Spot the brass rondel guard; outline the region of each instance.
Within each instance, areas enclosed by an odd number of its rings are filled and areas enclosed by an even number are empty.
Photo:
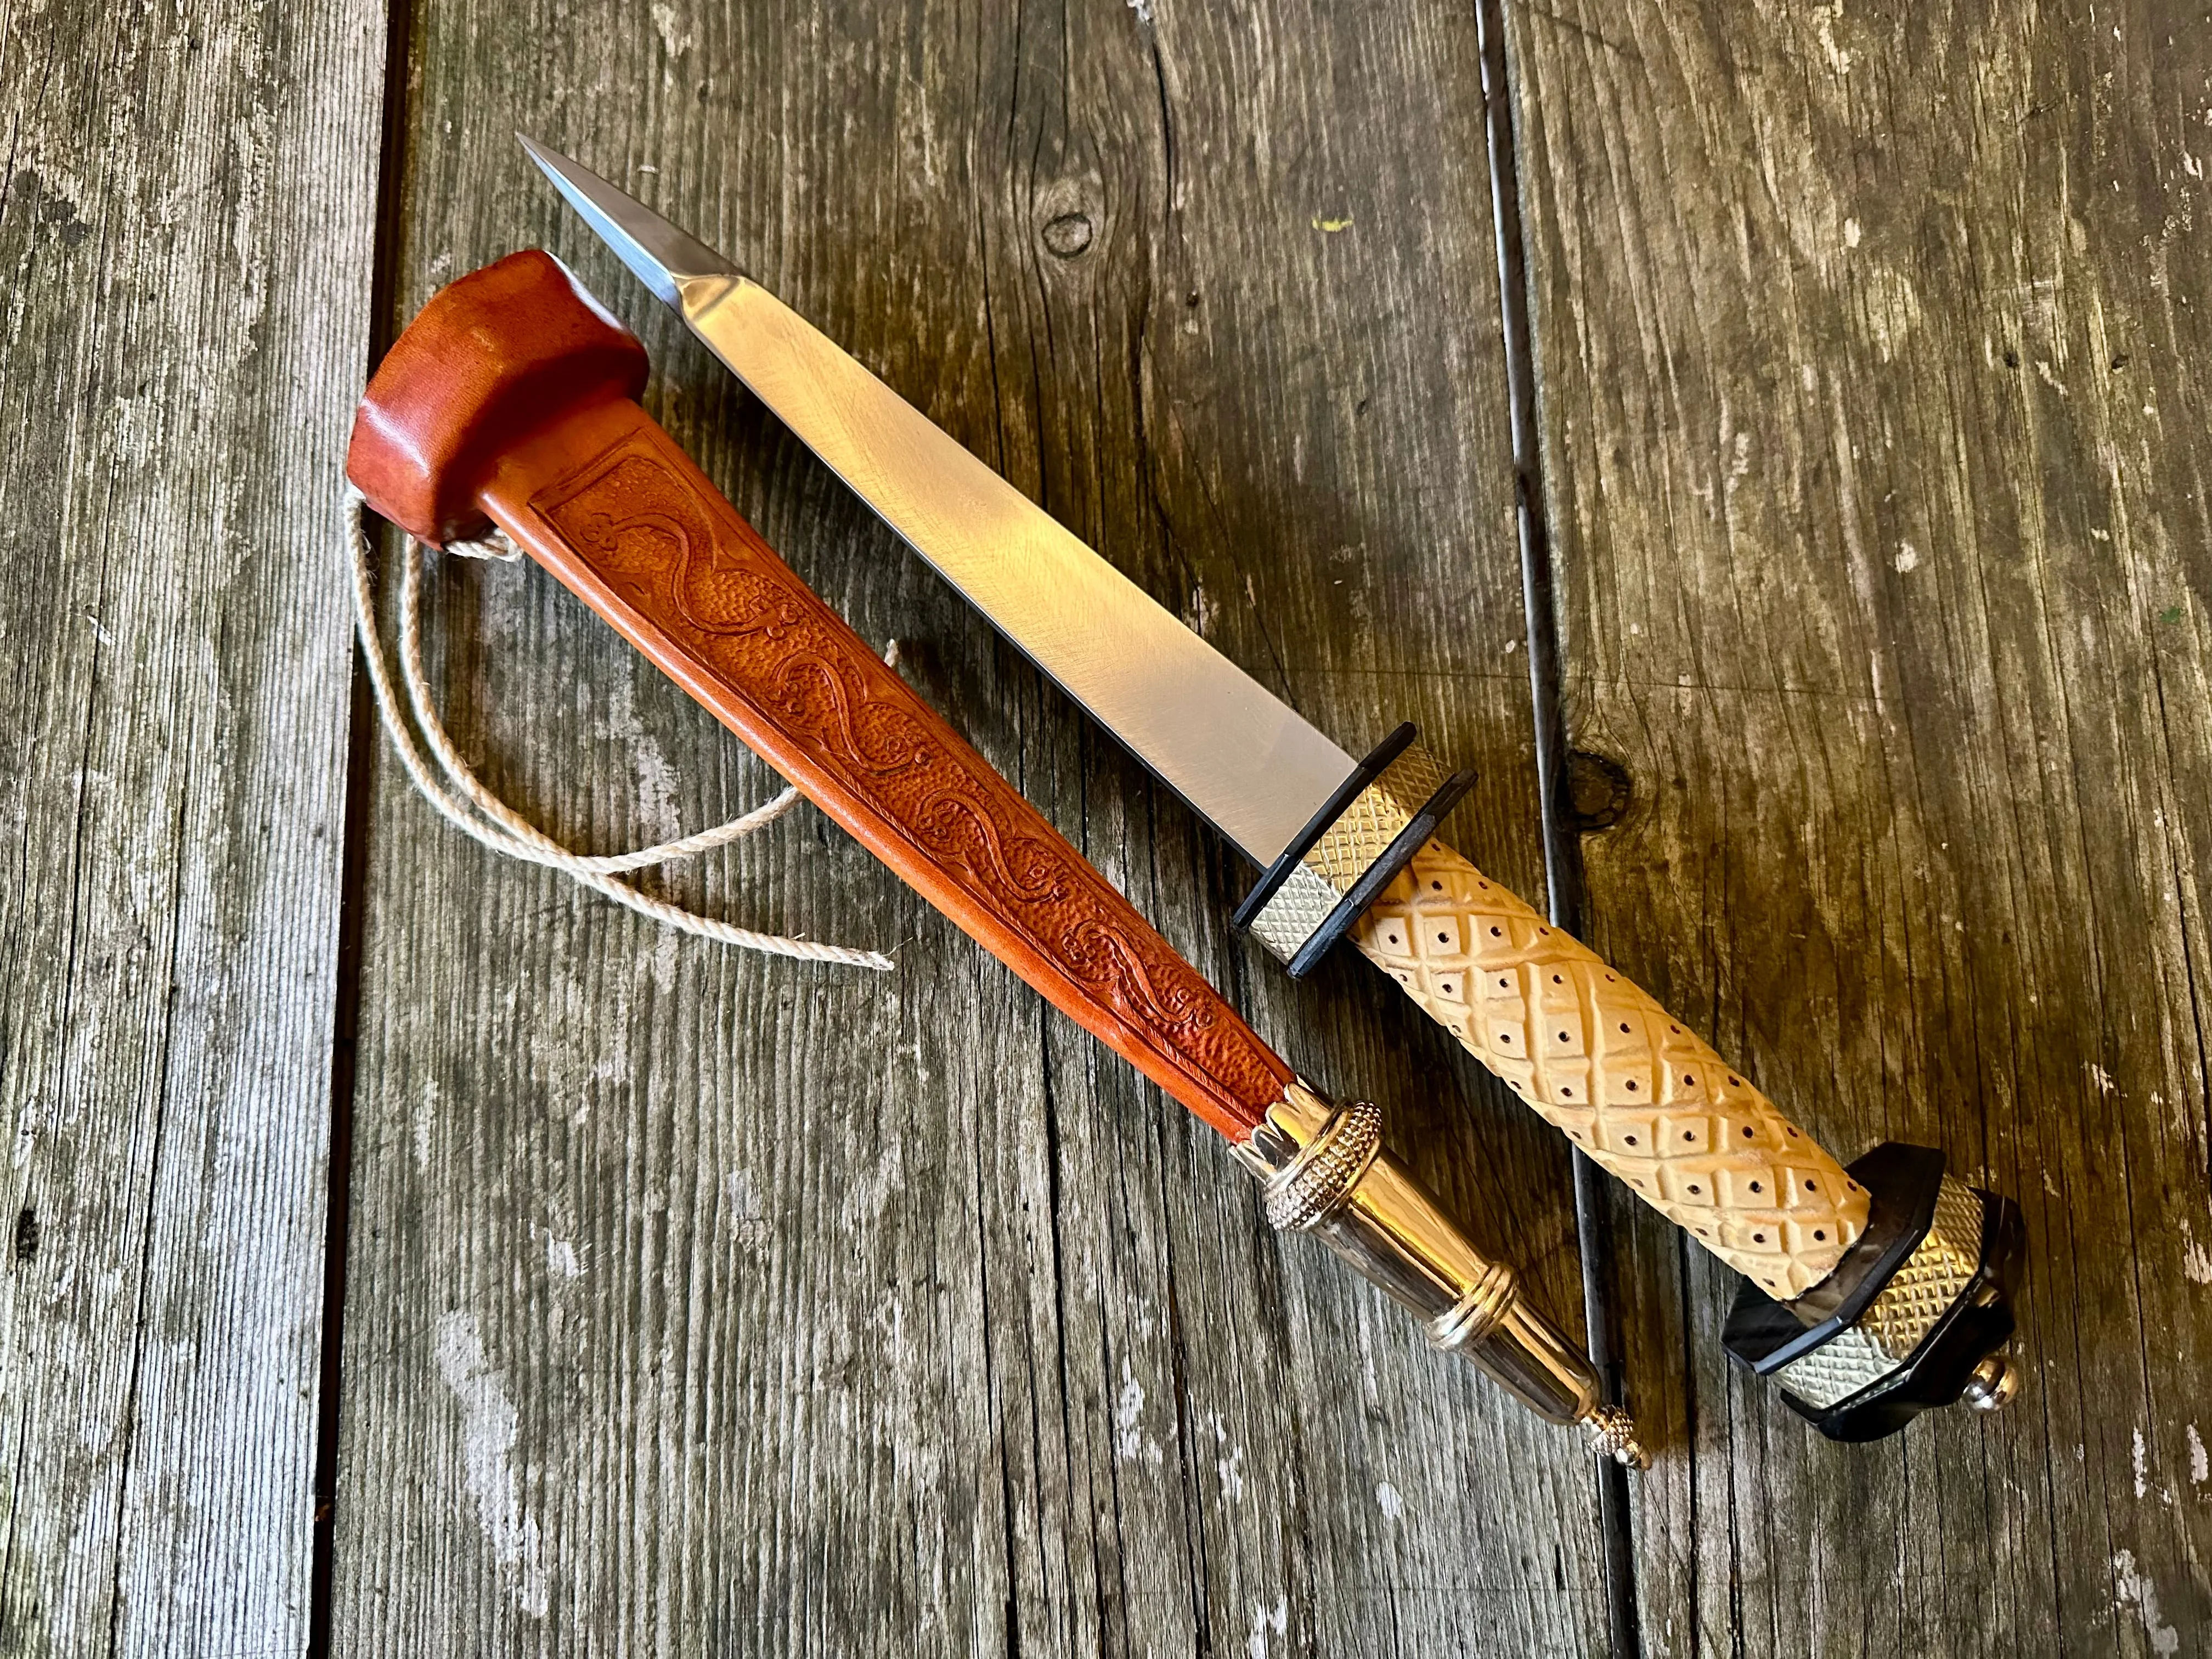
[[[1465,1357],[1547,1419],[1584,1425],[1597,1452],[1632,1468],[1647,1467],[1648,1458],[1627,1413],[1602,1401],[1596,1376],[1583,1355],[1523,1298],[1514,1270],[1482,1255],[1419,1180],[1384,1147],[1380,1109],[1366,1101],[1335,1105],[1300,1079],[1235,1152],[1262,1182],[1267,1218],[1279,1230],[1311,1233],[1419,1319],[1431,1346]]]

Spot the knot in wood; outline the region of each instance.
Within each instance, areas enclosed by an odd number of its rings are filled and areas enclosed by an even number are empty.
[[[1067,212],[1051,219],[1043,227],[1041,238],[1048,250],[1060,259],[1072,258],[1080,254],[1091,245],[1095,233],[1091,218],[1081,212]]]

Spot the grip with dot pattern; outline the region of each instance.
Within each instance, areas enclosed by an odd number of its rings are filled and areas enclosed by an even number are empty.
[[[1869,1197],[1823,1148],[1651,997],[1440,842],[1431,840],[1370,908],[1350,934],[1360,951],[1390,974],[1424,1009],[1580,1149],[1725,1262],[1779,1299],[1793,1298],[1825,1279],[1865,1228]]]

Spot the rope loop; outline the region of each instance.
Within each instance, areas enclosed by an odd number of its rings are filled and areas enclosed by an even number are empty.
[[[672,841],[620,854],[590,855],[575,853],[549,836],[484,785],[457,750],[435,707],[424,672],[420,625],[422,574],[429,550],[411,534],[405,538],[398,602],[398,673],[414,727],[403,714],[377,614],[373,584],[374,552],[365,521],[366,498],[349,483],[343,500],[351,559],[356,625],[381,726],[416,789],[448,821],[480,844],[507,857],[561,870],[580,884],[668,927],[733,946],[771,955],[888,971],[894,963],[880,952],[744,929],[651,896],[614,878],[622,873],[703,853],[752,835],[787,814],[802,798],[795,786],[728,823]],[[501,530],[483,541],[448,544],[447,552],[509,563],[522,552]],[[895,668],[899,648],[893,640],[884,657]],[[427,745],[442,781],[422,752]]]

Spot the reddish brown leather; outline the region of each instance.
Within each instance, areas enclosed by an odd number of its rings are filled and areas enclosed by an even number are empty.
[[[599,307],[554,258],[534,248],[514,254],[462,277],[434,295],[387,354],[358,407],[348,455],[347,473],[385,517],[434,545],[482,537],[489,528],[475,495],[495,455],[580,403],[637,396],[646,383],[648,360],[639,341]],[[518,316],[532,319],[527,328],[512,325]]]
[[[673,441],[632,401],[599,392],[569,401],[562,417],[491,454],[473,509],[489,516],[890,866],[1027,982],[1226,1136],[1241,1139],[1281,1095],[1292,1073],[1214,991],[1051,826],[784,565]],[[390,358],[368,392],[380,410],[367,429],[386,434],[410,421],[404,434],[414,453],[490,453],[483,435],[460,429],[483,405],[465,391],[481,378],[440,361],[432,384],[390,374]],[[529,305],[483,310],[472,319],[501,362],[532,349],[506,337],[546,326],[543,295]],[[438,383],[465,388],[450,407],[439,404]],[[356,471],[373,507],[383,503]]]

